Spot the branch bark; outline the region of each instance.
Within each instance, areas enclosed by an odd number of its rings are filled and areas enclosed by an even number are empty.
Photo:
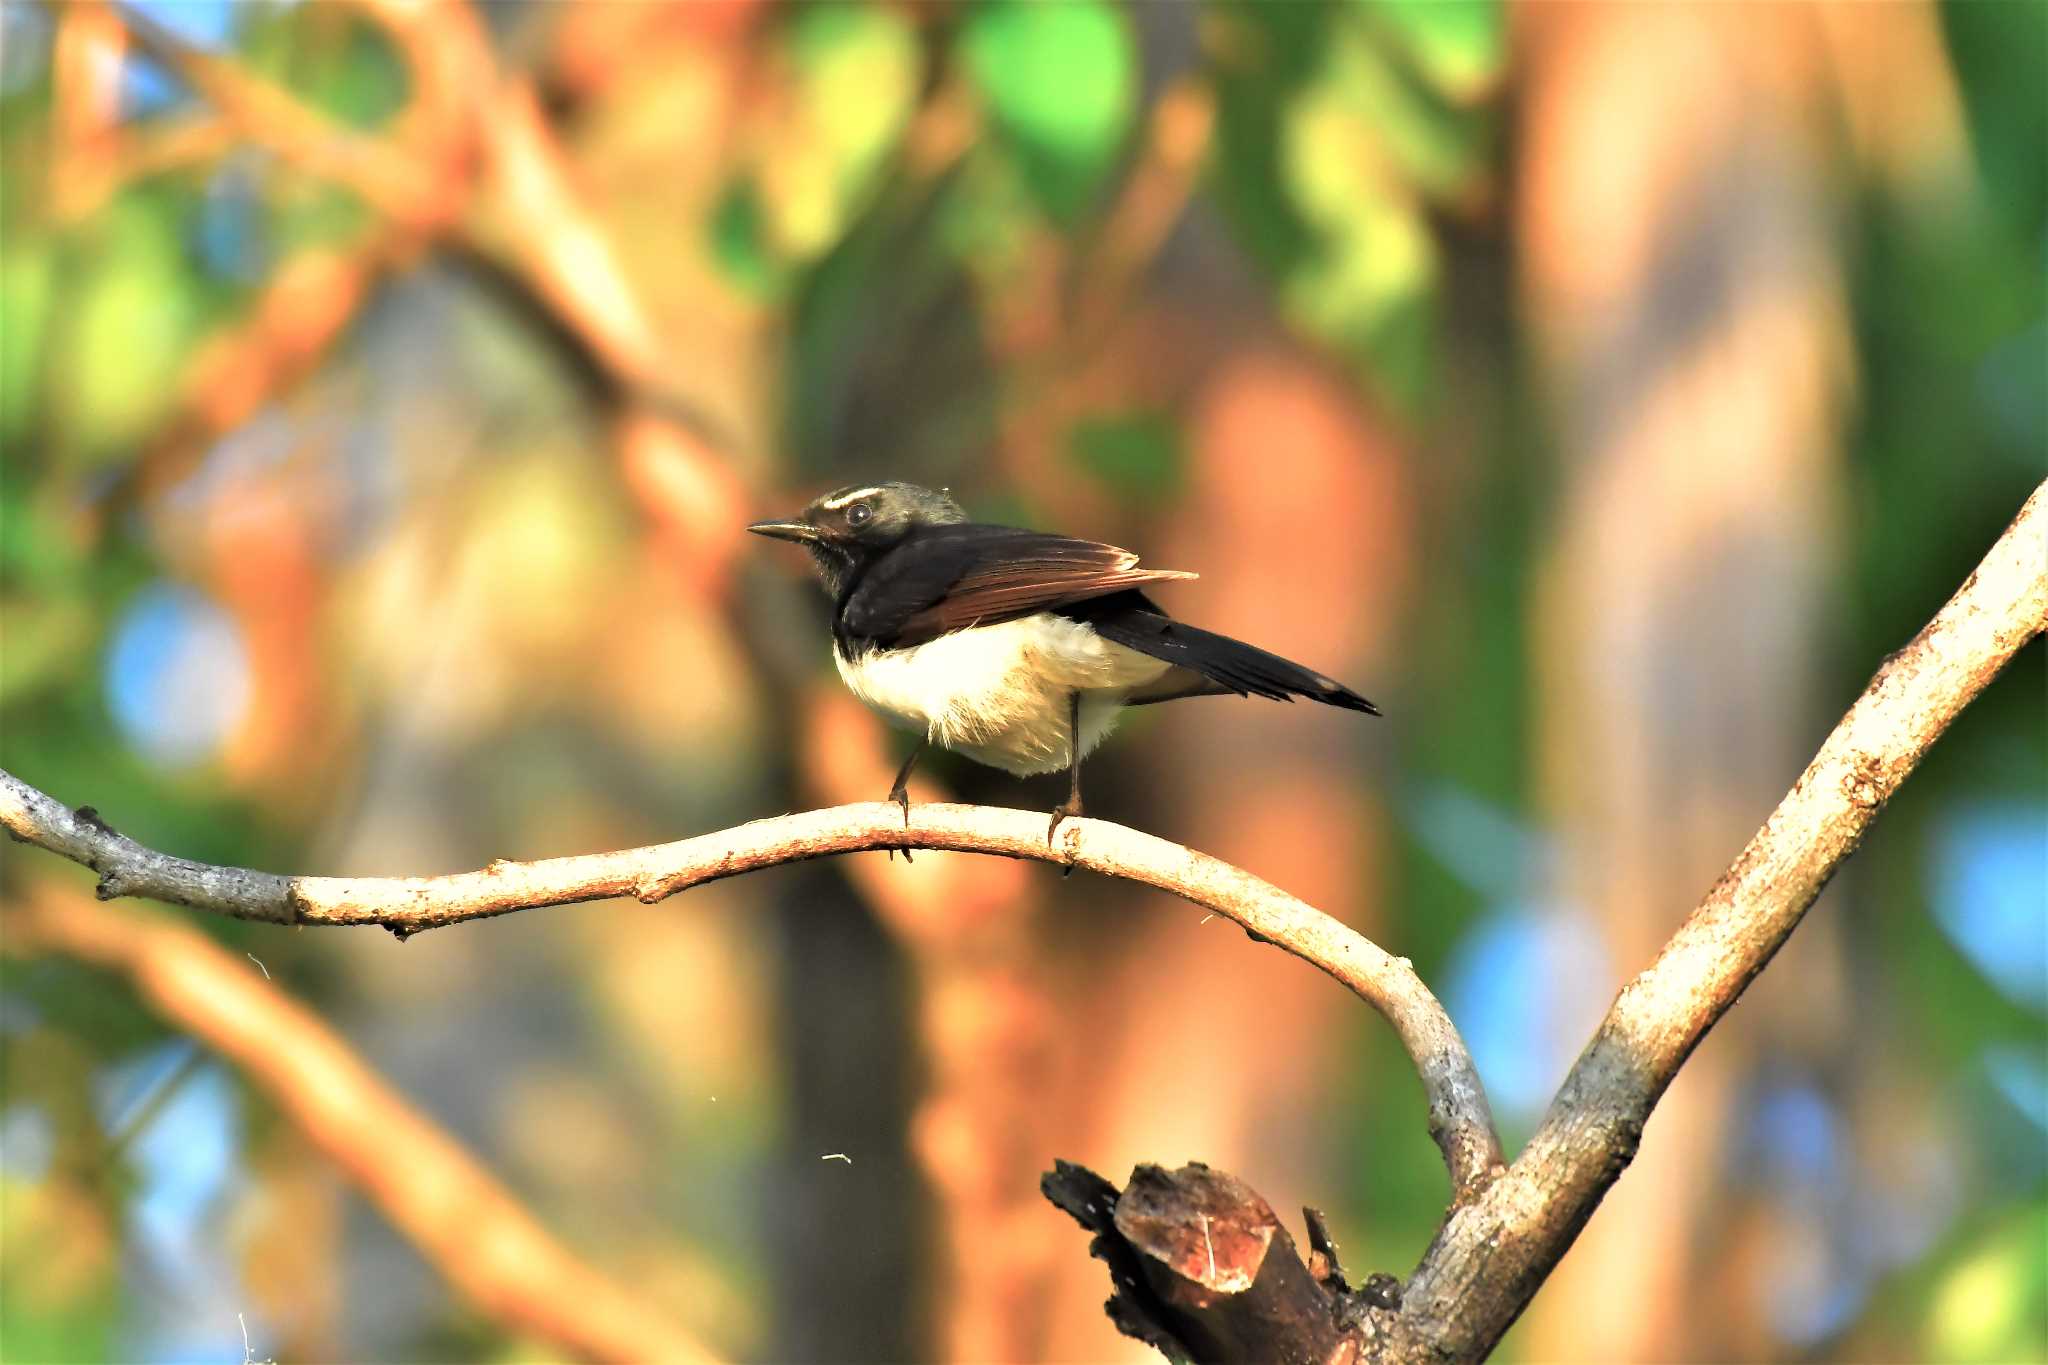
[[[893,802],[861,803],[781,816],[668,844],[525,863],[495,861],[479,871],[417,878],[296,877],[199,863],[151,850],[110,828],[90,806],[72,810],[12,774],[0,772],[0,823],[14,836],[99,872],[99,898],[141,896],[245,919],[292,925],[381,925],[403,938],[425,929],[530,908],[630,895],[650,905],[693,886],[782,864],[845,853],[905,848],[981,853],[1058,863],[1154,886],[1235,921],[1253,937],[1282,948],[1334,977],[1389,1020],[1415,1064],[1427,1094],[1432,1135],[1443,1153],[1456,1199],[1469,1200],[1491,1179],[1502,1159],[1485,1094],[1461,1036],[1407,959],[1392,956],[1349,927],[1241,869],[1171,842],[1102,820],[1074,819],[1062,822],[1058,847],[1048,842],[1042,813],[932,802],[912,807],[907,818]]]
[[[489,1317],[580,1358],[607,1361],[709,1361],[716,1357],[670,1318],[562,1247],[468,1151],[399,1096],[313,1013],[195,929],[160,917],[122,913],[47,891],[6,911],[5,951],[18,957],[57,952],[128,977],[148,1007],[229,1059],[327,1154],[455,1288]]]
[[[1885,662],[1772,815],[1656,959],[1623,990],[1568,1076],[1522,1156],[1476,1200],[1453,1209],[1410,1282],[1386,1358],[1467,1360],[1482,1358],[1514,1321],[1633,1157],[1651,1110],[1698,1043],[1784,943],[1833,874],[1938,737],[2022,647],[2048,627],[2048,482],[2035,491],[1977,569],[1916,639]]]

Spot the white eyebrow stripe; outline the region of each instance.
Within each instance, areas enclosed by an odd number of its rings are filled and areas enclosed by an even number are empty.
[[[851,491],[828,499],[821,500],[818,505],[821,510],[835,511],[840,510],[861,499],[879,496],[884,490],[878,486],[871,486]]]

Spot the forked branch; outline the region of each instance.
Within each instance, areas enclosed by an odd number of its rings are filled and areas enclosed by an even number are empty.
[[[1626,985],[1568,1076],[1523,1154],[1479,1198],[1454,1209],[1407,1287],[1396,1330],[1381,1340],[1383,1359],[1477,1360],[1491,1350],[1556,1264],[1633,1155],[1650,1112],[1692,1051],[1776,953],[1889,799],[1946,729],[2021,649],[2048,627],[2048,483],[2043,483],[1949,602],[1911,642],[1886,661],[1765,824],[1648,968]]]
[[[1305,1269],[1270,1208],[1251,1189],[1196,1164],[1172,1173],[1142,1166],[1122,1193],[1096,1174],[1063,1163],[1044,1179],[1046,1195],[1096,1235],[1091,1251],[1111,1263],[1115,1293],[1109,1312],[1122,1330],[1175,1356],[1214,1362],[1314,1359],[1326,1362],[1468,1362],[1485,1358],[1555,1267],[1634,1155],[1650,1112],[1694,1048],[1775,954],[1885,804],[1944,730],[2024,646],[2048,628],[2048,484],[2043,484],[1934,621],[1881,668],[1770,818],[1649,967],[1622,990],[1521,1156],[1472,1198],[1455,1203],[1408,1283],[1349,1290],[1326,1255],[1322,1270]],[[1190,1252],[1196,1220],[1205,1239],[1214,1226],[1248,1229],[1221,1265]]]

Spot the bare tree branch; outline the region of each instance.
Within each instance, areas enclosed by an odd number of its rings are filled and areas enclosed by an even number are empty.
[[[6,911],[6,952],[20,957],[56,952],[128,977],[146,1006],[228,1058],[326,1153],[456,1289],[492,1319],[579,1357],[607,1361],[706,1361],[715,1357],[658,1309],[562,1248],[469,1152],[399,1096],[314,1014],[202,933],[167,918],[98,907],[81,897],[45,892]]]
[[[1059,847],[1048,843],[1041,813],[944,803],[913,806],[908,821],[892,802],[864,803],[786,815],[668,844],[525,863],[497,861],[479,871],[419,878],[294,877],[197,863],[150,850],[108,827],[89,806],[75,811],[12,775],[0,771],[0,823],[14,836],[98,871],[100,897],[142,896],[241,918],[293,925],[380,925],[400,935],[520,909],[629,896],[651,904],[693,886],[777,865],[844,853],[904,848],[983,853],[1058,863],[1154,886],[1233,920],[1251,933],[1323,969],[1388,1018],[1416,1065],[1429,1100],[1431,1133],[1444,1153],[1457,1199],[1468,1200],[1492,1177],[1501,1157],[1484,1092],[1461,1037],[1406,958],[1394,957],[1343,924],[1241,869],[1168,841],[1101,820],[1063,821]]]
[[[1650,1111],[1699,1041],[1771,959],[1886,803],[1943,731],[2020,649],[2048,626],[2048,483],[2032,495],[1974,573],[1911,643],[1887,660],[1767,822],[1650,966],[1625,987],[1572,1070],[1522,1156],[1477,1199],[1454,1209],[1408,1285],[1389,1359],[1463,1360],[1483,1358],[1517,1317],[1634,1155]]]
[[[389,219],[427,233],[438,229],[460,208],[464,195],[463,182],[446,167],[427,164],[407,150],[374,135],[364,134],[320,112],[238,62],[213,55],[186,42],[141,11],[123,5],[116,10],[138,49],[163,64],[207,99],[250,140],[311,173],[344,184]]]

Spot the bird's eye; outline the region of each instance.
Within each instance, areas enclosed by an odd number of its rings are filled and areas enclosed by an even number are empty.
[[[873,514],[873,510],[870,504],[864,501],[855,503],[847,510],[847,520],[849,525],[859,527],[870,521]]]

